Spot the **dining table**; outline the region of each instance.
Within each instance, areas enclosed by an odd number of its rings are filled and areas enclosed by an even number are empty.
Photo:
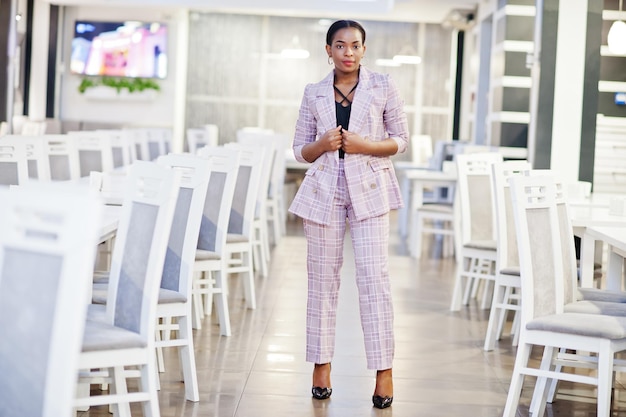
[[[583,239],[587,239],[588,242],[594,241],[600,241],[607,245],[607,255],[606,275],[605,280],[607,289],[615,291],[621,291],[624,287],[624,261],[626,257],[626,225],[620,227],[610,226],[594,226],[586,228]]]
[[[404,170],[399,179],[402,198],[405,205],[398,210],[398,230],[401,237],[407,238],[411,232],[411,214],[426,202],[424,198],[426,190],[435,190],[445,188],[449,190],[456,185],[457,178],[455,170],[409,169],[411,170]],[[449,195],[451,201],[452,196]]]
[[[577,205],[569,204],[569,212],[573,228],[574,235],[581,239],[580,252],[580,286],[586,288],[594,286],[594,265],[597,260],[602,260],[603,244],[608,244],[610,248],[615,248],[619,253],[620,243],[620,237],[626,237],[626,216],[612,213],[608,205],[600,204]],[[609,277],[607,273],[606,289],[621,289],[621,280],[616,280],[614,276]],[[622,242],[626,246],[626,239]]]

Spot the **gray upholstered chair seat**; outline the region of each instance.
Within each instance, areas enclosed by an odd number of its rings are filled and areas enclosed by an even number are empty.
[[[233,234],[229,233],[228,235],[227,233],[227,238],[226,242],[229,243],[245,243],[249,241],[249,238],[248,238],[244,235],[237,234]]]
[[[494,250],[494,252],[497,248],[497,242],[493,240],[474,240],[464,244],[464,247],[469,248],[487,250]]]
[[[626,304],[617,302],[603,301],[595,301],[584,300],[570,303],[569,303],[564,306],[564,311],[567,313],[600,314],[611,316],[626,317]]]
[[[87,320],[106,321],[106,304],[89,304],[87,311]]]
[[[92,303],[101,305],[106,304],[107,300],[108,290],[108,283],[94,283],[92,287]]]
[[[626,292],[620,291],[614,291],[601,289],[591,288],[578,288],[578,299],[582,300],[597,301],[611,302],[618,303],[626,303]]]
[[[93,283],[97,283],[108,284],[109,280],[109,271],[99,271],[95,272],[92,279]]]
[[[520,276],[520,268],[518,267],[508,267],[500,270],[500,273],[505,275],[516,276]]]
[[[626,317],[622,317],[579,313],[560,313],[539,317],[528,322],[526,326],[527,330],[543,331],[568,334],[572,334],[609,339],[614,340],[626,338]]]
[[[211,251],[199,249],[196,250],[196,254],[195,261],[216,260],[220,260],[221,256],[216,253],[212,251]]]
[[[122,328],[117,327],[99,320],[88,320],[85,329],[83,340],[82,352],[87,352],[103,350],[112,350],[134,348],[134,347],[141,348],[146,347],[146,343],[139,334]]]
[[[187,297],[183,294],[177,291],[160,288],[159,291],[159,297],[158,304],[179,303],[183,303],[187,302]]]
[[[451,204],[428,203],[427,203],[419,207],[419,211],[426,212],[434,212],[449,213],[453,211],[453,205]]]

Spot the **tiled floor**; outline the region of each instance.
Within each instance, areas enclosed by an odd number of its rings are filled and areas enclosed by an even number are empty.
[[[451,313],[448,308],[456,263],[451,259],[439,259],[428,253],[419,261],[406,256],[404,247],[395,233],[395,217],[392,217],[392,238],[390,262],[396,319],[396,357],[394,367],[394,400],[392,408],[384,410],[373,409],[371,402],[375,379],[374,372],[366,369],[353,274],[351,246],[347,241],[338,319],[336,355],[332,364],[333,396],[327,401],[313,400],[310,395],[312,365],[304,361],[306,285],[305,244],[299,221],[290,221],[288,233],[273,250],[270,275],[266,278],[257,278],[257,310],[247,310],[242,299],[243,290],[235,277],[231,281],[231,316],[233,331],[232,337],[220,337],[216,317],[206,317],[203,329],[195,333],[195,347],[201,400],[197,403],[184,401],[184,388],[180,380],[176,353],[173,348],[166,352],[167,370],[161,374],[160,407],[162,417],[198,416],[207,417],[357,417],[370,416],[433,417],[494,417],[502,415],[515,353],[508,337],[500,341],[495,351],[486,353],[482,349],[488,314],[473,303],[458,313]],[[594,391],[585,387],[564,385],[560,392],[567,394],[548,407],[549,416],[595,416]],[[97,407],[79,415],[94,417],[109,416],[106,407]],[[526,416],[530,390],[525,388],[518,416]],[[626,415],[626,405],[617,402],[613,416]],[[133,415],[141,415],[141,408],[133,407]]]

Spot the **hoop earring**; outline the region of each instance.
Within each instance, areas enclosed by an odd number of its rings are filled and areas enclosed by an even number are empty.
[[[328,56],[328,63],[329,65],[333,65],[332,57],[330,56]]]

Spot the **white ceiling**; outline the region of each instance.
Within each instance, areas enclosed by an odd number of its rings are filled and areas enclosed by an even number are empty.
[[[480,0],[46,0],[53,4],[72,5],[106,5],[118,7],[144,7],[148,6],[173,8],[186,7],[193,9],[243,13],[340,18],[441,23],[452,10],[473,10]]]

